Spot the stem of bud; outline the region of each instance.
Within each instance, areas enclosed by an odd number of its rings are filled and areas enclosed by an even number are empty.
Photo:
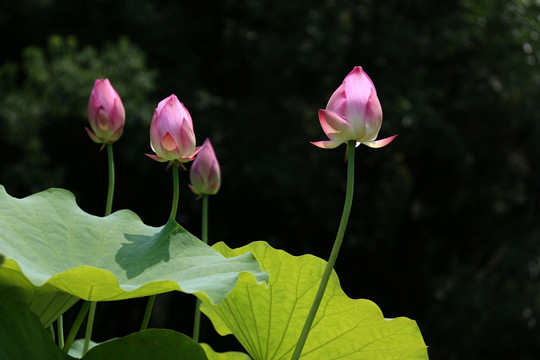
[[[90,302],[84,301],[75,320],[66,339],[65,343],[62,349],[63,352],[67,353],[71,347],[74,341],[78,331],[81,325],[85,318],[90,306]]]
[[[355,141],[349,141],[347,145],[347,184],[344,208],[336,237],[329,259],[324,272],[315,298],[306,320],[299,339],[291,360],[298,360],[301,354],[322,299],[331,274],[337,258],[347,225],[352,204],[354,189],[354,167]]]
[[[208,195],[202,195],[202,230],[201,234],[202,240],[205,244],[208,244]],[[193,340],[198,343],[200,328],[200,307],[201,301],[197,297],[196,299],[193,334]]]
[[[175,220],[176,217],[179,200],[179,192],[178,167],[179,167],[175,162],[172,166],[173,178],[173,200],[171,208],[170,217],[170,219]]]
[[[115,181],[115,172],[114,163],[113,148],[111,143],[107,144],[108,166],[108,170],[109,180],[107,196],[105,215],[106,216],[110,215],[112,211],[112,205],[114,193]],[[88,317],[86,330],[82,354],[84,355],[88,351],[92,333],[95,314],[97,303],[92,301],[93,302],[89,302],[90,306],[89,316]]]
[[[175,220],[179,201],[179,182],[178,171],[179,165],[175,162],[168,165],[172,164],[173,180],[173,198],[170,215],[170,219]],[[151,314],[156,297],[156,295],[150,295],[148,301],[143,318],[140,329],[141,331],[146,329],[148,325]]]
[[[115,183],[115,178],[114,161],[112,144],[107,144],[108,164],[109,182],[106,207],[105,216],[111,215]]]

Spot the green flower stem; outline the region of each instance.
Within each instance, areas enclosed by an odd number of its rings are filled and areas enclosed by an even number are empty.
[[[179,184],[178,175],[179,169],[178,171],[178,167],[175,163],[170,167],[172,167],[173,177],[173,200],[171,208],[170,217],[170,219],[175,220],[176,217],[179,200]]]
[[[347,145],[347,156],[348,160],[347,173],[347,184],[344,208],[336,237],[329,259],[324,272],[315,298],[309,313],[292,357],[292,360],[298,360],[301,354],[322,299],[339,252],[347,225],[352,204],[354,188],[354,166],[355,142],[350,140]]]
[[[90,340],[92,332],[97,302],[90,302],[90,309],[87,322],[86,333],[84,342],[82,355],[84,356],[88,350],[89,348]]]
[[[56,337],[53,326],[51,323],[47,328],[46,328],[54,342],[56,341]]]
[[[202,200],[202,227],[201,231],[202,241],[206,244],[208,244],[208,195],[203,195]]]
[[[64,316],[60,315],[57,320],[57,331],[58,345],[61,350],[64,346],[64,338],[63,321],[63,317]]]
[[[67,337],[64,345],[62,349],[66,354],[71,347],[74,341],[78,331],[87,314],[90,307],[90,302],[85,301],[82,305],[78,314],[73,324]]]
[[[170,215],[170,219],[175,220],[179,201],[179,180],[178,173],[179,171],[178,166],[175,162],[171,166],[173,174],[173,200]],[[148,301],[143,318],[140,329],[141,331],[146,329],[148,325],[151,314],[154,304],[157,295],[150,295]]]
[[[110,215],[112,211],[112,205],[114,192],[115,182],[115,178],[114,161],[112,144],[107,144],[108,163],[109,181],[107,200],[105,215],[106,216]]]
[[[208,195],[203,195],[202,200],[202,241],[206,244],[208,244]],[[196,298],[195,311],[194,321],[193,336],[193,340],[198,343],[200,328],[200,306],[201,302],[200,299]]]
[[[200,306],[201,302],[200,299],[196,298],[195,311],[194,320],[193,335],[192,337],[195,342],[199,341],[200,321]]]
[[[113,147],[112,142],[106,145],[107,149],[109,182],[108,187],[105,215],[106,216],[110,215],[112,211],[112,205],[114,193],[115,181],[115,173],[114,162]],[[92,333],[96,307],[96,302],[90,302],[90,311],[86,329],[83,350],[83,356],[88,350],[88,349]]]
[[[156,297],[156,295],[153,295],[149,296],[148,301],[141,325],[140,329],[141,331],[147,329],[150,317],[153,307]]]

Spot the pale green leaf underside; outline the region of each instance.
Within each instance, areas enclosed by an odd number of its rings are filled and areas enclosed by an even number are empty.
[[[59,292],[89,301],[101,301],[127,299],[178,290],[189,293],[203,292],[215,303],[220,302],[235,286],[239,273],[249,272],[260,282],[267,280],[267,273],[262,273],[254,256],[250,252],[231,258],[225,257],[193,236],[172,220],[160,228],[145,225],[135,213],[127,210],[118,211],[106,217],[94,216],[86,213],[77,206],[73,194],[65,190],[51,189],[20,199],[12,198],[0,185],[0,250],[5,256],[5,261],[0,270],[0,294],[5,290],[24,292],[21,296],[35,299],[40,289]],[[25,276],[34,288],[29,290],[30,284],[24,282]]]
[[[85,340],[86,339],[82,338],[74,341],[70,348],[68,352],[68,355],[78,359],[82,358],[83,354],[84,344]],[[91,349],[96,346],[98,346],[101,344],[90,340],[88,349]],[[112,339],[108,341],[115,340],[116,339]]]
[[[318,287],[326,262],[316,257],[309,255],[295,257],[283,251],[274,249],[264,242],[255,242],[238,249],[230,249],[222,242],[213,246],[225,256],[232,256],[248,251],[254,252],[263,269],[270,273],[269,287],[257,285],[250,277],[241,275],[237,286],[223,302],[214,305],[202,295],[203,304],[201,309],[211,320],[217,331],[222,335],[233,334],[255,360],[273,360],[290,359]],[[361,299],[350,299],[341,289],[337,276],[334,271],[300,359],[326,360],[337,359],[428,359],[427,350],[419,329],[415,321],[405,318],[386,320],[377,305],[370,301]]]

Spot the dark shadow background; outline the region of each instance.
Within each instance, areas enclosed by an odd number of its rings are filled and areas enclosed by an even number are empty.
[[[261,239],[294,255],[310,253],[327,259],[341,214],[345,184],[344,147],[322,151],[308,142],[325,139],[316,115],[354,65],[361,65],[376,84],[385,117],[380,136],[400,135],[391,145],[378,150],[358,148],[355,202],[342,251],[336,267],[344,290],[352,298],[370,298],[380,306],[386,317],[406,316],[417,321],[433,359],[538,359],[540,355],[540,286],[539,282],[540,260],[540,113],[537,105],[540,98],[540,6],[534,1],[327,0],[177,1],[4,0],[0,6],[1,59],[0,63],[0,181],[12,196],[23,197],[50,187],[62,187],[74,192],[82,209],[97,216],[104,213],[107,181],[106,154],[85,135],[87,100],[96,77],[108,77],[124,101],[127,117],[124,135],[115,145],[117,180],[114,209],[131,208],[150,226],[164,225],[170,212],[171,178],[164,165],[147,158],[149,123],[159,101],[174,92],[191,112],[199,145],[209,136],[222,166],[223,185],[219,194],[210,199],[210,239],[236,247]],[[95,341],[137,331],[146,299],[99,304],[95,327]],[[183,294],[159,295],[150,326],[170,328],[191,334],[193,298]],[[187,187],[188,173],[183,173],[178,221],[198,237],[200,203]],[[234,339],[218,337],[206,321],[200,338],[221,351],[239,349]]]

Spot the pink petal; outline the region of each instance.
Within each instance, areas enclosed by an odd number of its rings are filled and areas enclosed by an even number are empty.
[[[88,116],[91,123],[95,123],[96,116],[97,110],[98,110],[100,106],[92,91],[89,101],[88,106]]]
[[[340,115],[332,111],[320,109],[318,113],[321,126],[323,130],[330,140],[338,140],[343,139],[342,143],[347,140],[351,140],[355,138],[347,138],[353,136],[353,133],[351,125],[349,121]]]
[[[159,133],[157,125],[157,121],[159,114],[157,110],[157,108],[154,112],[150,127],[150,134],[151,144],[156,143],[154,144],[159,144],[160,141],[162,137],[163,136]],[[154,147],[152,150],[156,151],[155,150]]]
[[[178,145],[174,138],[173,138],[169,132],[167,132],[161,141],[161,149],[167,152],[171,152],[174,151],[178,149]]]
[[[202,176],[208,177],[210,171],[211,165],[216,157],[213,149],[208,139],[207,138],[201,147],[200,151],[197,156],[196,160],[191,169],[196,173]]]
[[[119,129],[120,128],[122,128],[125,122],[125,111],[121,100],[119,97],[114,99],[111,111],[111,122],[112,126],[115,131]]]
[[[112,87],[108,79],[97,79],[95,82],[94,89],[93,93],[96,98],[97,102],[107,110],[105,111],[111,111],[115,98],[118,97],[117,93]]]
[[[180,158],[177,160],[181,163],[188,162],[192,161],[196,159],[196,157],[182,157],[184,158]],[[185,168],[184,166],[184,170],[186,170]]]
[[[187,120],[191,127],[193,127],[193,122],[190,114],[186,107],[185,107],[183,103],[180,103],[180,104],[182,111],[182,116],[183,120]]]
[[[119,128],[111,135],[110,140],[113,141],[113,142],[118,140],[121,136],[123,132],[123,126],[122,126]]]
[[[333,111],[341,115],[341,116],[345,116],[345,113],[347,104],[346,100],[347,100],[345,93],[345,87],[343,82],[335,91],[330,98],[325,109]]]
[[[175,94],[171,94],[170,96],[160,101],[156,109],[158,113],[162,111],[163,107],[170,101],[179,103],[179,101]]]
[[[177,142],[181,139],[177,139],[177,135],[180,131],[181,125],[183,121],[180,114],[180,104],[178,101],[170,100],[163,105],[161,110],[157,109],[158,115],[156,122],[157,131],[162,138],[168,131],[174,138]]]
[[[193,129],[191,125],[187,120],[183,120],[180,129],[178,141],[179,145],[181,148],[181,152],[183,156],[184,156],[194,152],[196,140],[195,135]]]
[[[352,123],[356,121],[362,122],[364,115],[366,106],[373,87],[373,84],[368,76],[363,71],[361,67],[355,67],[347,76],[344,81],[346,98],[347,98],[347,105],[345,113],[345,117]]]
[[[378,140],[374,141],[370,141],[362,142],[361,143],[369,147],[374,148],[379,148],[383,147],[387,145],[394,140],[395,137],[397,137],[397,133],[396,135],[383,139]]]
[[[89,129],[86,126],[85,128],[88,134],[92,141],[94,141],[96,143],[103,143],[103,141],[98,137]]]
[[[111,123],[110,116],[109,118],[109,113],[101,106],[100,106],[97,111],[96,116],[96,125],[95,123],[96,128],[94,130],[102,135],[105,135],[108,131],[110,127]]]
[[[334,141],[318,141],[316,142],[311,142],[311,144],[324,149],[333,149],[337,147],[343,143],[344,142]]]
[[[160,157],[156,155],[146,154],[144,154],[150,158],[160,162],[165,162],[169,160]]]
[[[375,91],[375,86],[373,82],[365,71],[362,70],[364,69],[360,66],[355,66],[355,67],[351,73],[357,71],[355,72],[361,71],[366,78],[368,79],[371,84],[371,86]]]
[[[200,147],[196,147],[194,151],[190,156],[190,157],[195,158],[196,155],[201,151],[202,147],[202,146]]]
[[[374,140],[377,136],[382,124],[383,117],[382,108],[379,101],[374,88],[372,88],[368,101],[365,108],[365,116],[364,116],[366,131],[365,140],[370,141]]]

